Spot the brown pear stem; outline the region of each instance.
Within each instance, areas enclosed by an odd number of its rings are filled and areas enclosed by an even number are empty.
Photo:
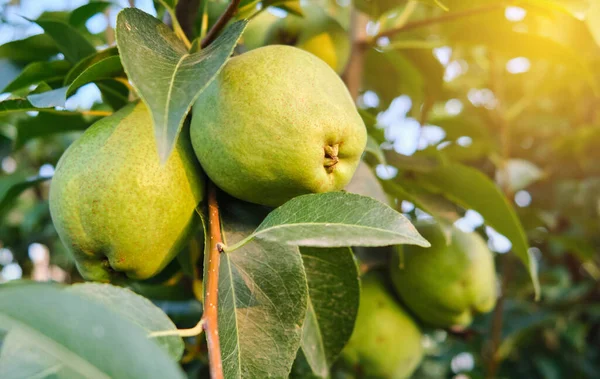
[[[208,255],[207,278],[203,320],[205,321],[203,325],[207,338],[209,358],[210,374],[212,379],[223,379],[223,374],[222,363],[218,329],[218,286],[219,276],[220,254],[222,250],[222,240],[219,211],[216,194],[216,187],[213,182],[209,182],[208,187],[208,206],[210,238],[210,245]]]

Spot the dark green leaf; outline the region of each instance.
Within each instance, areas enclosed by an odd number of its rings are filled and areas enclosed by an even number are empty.
[[[117,56],[119,55],[117,47],[112,47],[100,51],[80,61],[69,71],[64,80],[64,85],[67,85],[71,83],[79,76],[90,67],[99,62],[107,58]]]
[[[309,298],[306,316],[304,323],[301,347],[305,357],[314,374],[326,378],[330,368],[349,339],[352,333],[358,308],[360,288],[358,268],[352,252],[349,248],[308,248],[304,247],[300,249],[308,282]]]
[[[0,57],[7,58],[13,61],[21,63],[27,63],[35,61],[44,61],[59,53],[57,46],[49,35],[45,34],[39,34],[20,40],[12,41],[0,46]]]
[[[440,166],[440,167],[426,174],[420,175],[420,181],[429,189],[446,197],[467,209],[473,209],[481,214],[489,226],[510,239],[514,251],[527,267],[535,288],[536,297],[539,297],[539,284],[536,261],[530,253],[527,239],[520,221],[511,205],[498,187],[486,176],[478,170],[459,164],[455,163]]]
[[[412,224],[404,216],[383,203],[369,197],[343,192],[333,192],[327,193],[298,196],[271,212],[253,233],[238,244],[229,246],[226,250],[232,251],[254,238],[291,245],[319,247],[367,246],[380,246],[400,244],[415,244],[421,246],[428,247],[430,243],[423,239]]]
[[[119,76],[123,73],[123,68],[119,56],[111,56],[94,63],[85,69],[82,73],[78,75],[68,87],[67,96],[72,94],[79,88],[86,84]]]
[[[67,73],[72,66],[69,62],[61,60],[45,62],[34,62],[25,67],[21,73],[4,88],[1,92],[10,92],[43,82],[51,82],[61,80]]]
[[[306,279],[298,247],[257,240],[249,243],[237,251],[221,255],[219,279],[219,331],[223,361],[224,377],[229,378],[261,378],[270,377],[283,378],[288,376],[300,344],[302,332],[302,324],[306,314],[307,294]],[[258,214],[262,213],[262,208],[237,201],[230,200],[221,203],[224,237],[227,243],[235,243],[247,236],[260,221]]]
[[[98,1],[90,1],[89,3],[81,6],[75,9],[71,12],[68,20],[69,24],[76,28],[83,27],[88,20],[93,16],[97,14],[105,11],[108,7],[112,5],[110,2]]]
[[[17,173],[0,177],[0,217],[4,216],[22,192],[31,187],[49,179],[44,177],[30,177],[23,173]]]
[[[239,21],[229,26],[213,44],[197,53],[189,54],[182,41],[164,24],[155,18],[137,9],[127,8],[120,12],[117,21],[117,42],[124,67],[129,79],[141,98],[147,105],[152,114],[160,158],[165,161],[172,150],[187,113],[195,100],[215,77],[231,54],[248,21]]]
[[[0,291],[0,328],[9,332],[2,346],[0,358],[0,375],[5,378],[47,376],[71,378],[182,378],[183,374],[176,363],[155,343],[150,341],[142,328],[97,302],[54,286],[36,284],[7,286]]]
[[[176,327],[164,312],[147,299],[125,288],[113,286],[109,284],[93,283],[85,283],[69,286],[66,290],[83,296],[91,300],[96,301],[129,320],[133,322],[145,330],[148,335],[151,332],[176,329]],[[184,349],[184,344],[182,339],[178,336],[155,337],[155,341],[177,362],[181,359]]]
[[[88,118],[84,117],[80,114],[67,112],[63,113],[46,113],[40,112],[37,116],[25,118],[21,120],[17,123],[17,136],[15,142],[15,149],[21,148],[24,144],[33,139],[43,137],[54,134],[82,130],[84,130],[99,118]]]
[[[54,41],[59,50],[63,53],[66,59],[73,63],[76,63],[90,55],[94,54],[96,51],[93,45],[77,30],[68,24],[59,21],[51,20],[37,20],[36,22]]]
[[[129,100],[129,87],[123,83],[116,80],[111,79],[109,80],[103,80],[96,83],[101,92],[103,99],[107,104],[111,106],[113,110],[117,110],[128,104]]]

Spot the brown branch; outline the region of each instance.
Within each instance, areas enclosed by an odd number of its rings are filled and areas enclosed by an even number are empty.
[[[401,26],[383,31],[374,36],[371,41],[365,43],[369,44],[369,42],[374,43],[381,37],[390,37],[398,33],[420,28],[456,20],[459,19],[493,11],[503,9],[509,4],[504,2],[500,2],[479,7],[468,9],[461,11],[451,12],[438,17],[434,17],[426,19],[408,22]]]
[[[352,25],[351,29],[353,42],[350,60],[342,77],[353,99],[356,100],[358,96],[362,84],[361,82],[363,74],[364,58],[366,52],[369,47],[362,43],[366,36],[366,26],[368,22],[367,16],[353,9],[352,18]]]
[[[209,31],[204,39],[202,40],[201,47],[204,48],[211,44],[217,37],[221,31],[235,14],[237,12],[238,6],[241,0],[231,0],[230,4],[225,11]]]
[[[213,182],[208,182],[208,206],[209,220],[210,242],[208,261],[206,284],[206,293],[204,305],[204,313],[203,317],[208,346],[210,372],[212,379],[223,379],[223,373],[218,328],[218,291],[219,271],[220,255],[222,251],[222,240],[219,210],[216,195],[216,187]]]

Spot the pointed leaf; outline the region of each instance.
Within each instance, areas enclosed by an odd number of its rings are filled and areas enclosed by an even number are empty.
[[[467,209],[473,209],[482,215],[486,223],[511,241],[513,250],[526,266],[532,279],[537,298],[540,292],[536,261],[530,253],[527,238],[520,221],[512,207],[500,189],[489,178],[479,171],[473,168],[456,163],[441,166],[426,174],[419,174],[419,181],[427,188],[446,197],[457,204]]]
[[[27,100],[35,107],[39,108],[43,108],[64,107],[66,102],[67,94],[69,87],[61,87],[56,89],[40,93],[32,94],[27,96]]]
[[[306,312],[307,296],[306,279],[300,254],[298,248],[267,241],[253,241],[237,251],[221,255],[219,278],[219,302],[218,323],[224,374],[225,378],[264,378],[269,377],[282,378],[287,377],[299,347],[302,333],[302,325]],[[234,243],[240,240],[250,233],[260,220],[257,216],[259,207],[233,200],[221,203],[222,207],[223,231],[226,241]]]
[[[57,46],[49,35],[45,34],[39,34],[20,40],[12,41],[0,46],[0,57],[7,58],[15,62],[23,63],[27,63],[35,61],[44,61],[59,53]]]
[[[197,53],[189,54],[182,41],[164,24],[155,18],[137,9],[127,8],[120,12],[117,19],[117,43],[125,71],[140,97],[147,105],[152,114],[159,153],[162,161],[166,161],[174,146],[184,120],[194,101],[216,76],[231,54],[248,21],[239,21],[229,26],[213,44]]]
[[[51,82],[61,80],[67,73],[72,66],[69,62],[61,60],[45,62],[34,62],[25,67],[22,72],[3,89],[0,92],[10,92],[43,82]]]
[[[59,50],[63,53],[66,59],[73,63],[77,62],[96,52],[94,47],[80,32],[70,25],[59,21],[46,19],[35,21],[54,41]]]
[[[292,245],[320,247],[363,246],[382,246],[400,244],[415,244],[421,246],[428,247],[429,243],[420,235],[412,224],[404,216],[383,203],[369,197],[343,192],[333,192],[327,193],[298,196],[271,212],[253,233],[240,243],[227,247],[226,251],[232,251],[254,238]]]
[[[0,177],[0,218],[10,209],[15,199],[25,190],[33,186],[49,179],[48,177],[37,177],[39,176],[30,177],[23,173],[16,173]]]
[[[304,324],[301,347],[305,358],[315,375],[326,378],[332,364],[348,341],[352,333],[358,309],[360,288],[358,268],[352,252],[350,248],[310,248],[304,247],[300,249],[308,282],[309,298],[306,316]]]
[[[96,14],[104,12],[109,6],[114,5],[110,2],[98,1],[92,1],[87,4],[81,6],[75,9],[70,13],[68,23],[76,28],[83,27],[90,18]]]
[[[139,295],[126,288],[118,287],[109,284],[93,283],[84,283],[70,286],[66,290],[83,296],[91,300],[96,301],[133,322],[145,330],[149,334],[150,332],[176,329],[175,325],[163,311],[146,298]],[[177,362],[181,359],[184,349],[184,344],[182,338],[178,336],[167,336],[154,339],[161,347],[165,351]]]

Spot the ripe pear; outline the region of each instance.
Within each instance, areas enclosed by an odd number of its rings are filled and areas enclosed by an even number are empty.
[[[268,31],[265,41],[268,45],[278,44],[292,45],[309,52],[323,60],[339,74],[343,73],[350,56],[351,46],[349,35],[339,23],[331,17],[320,6],[303,6],[304,17],[291,14],[275,22]]]
[[[394,379],[409,378],[419,365],[423,356],[423,350],[421,342],[422,335],[420,330],[414,321],[400,305],[389,294],[378,276],[369,273],[362,280],[360,303],[354,331],[349,342],[342,352],[343,359],[367,377]]]
[[[477,233],[466,233],[454,227],[451,232],[451,242],[447,244],[446,237],[438,227],[432,224],[426,224],[418,227],[419,232],[432,244],[430,248],[404,246],[403,268],[400,267],[401,252],[397,252],[391,267],[391,275],[396,290],[407,306],[422,320],[432,325],[440,327],[453,327],[459,329],[468,326],[472,321],[474,313],[486,313],[494,308],[497,296],[496,275],[493,256],[485,241]]]
[[[199,221],[195,209],[204,196],[201,170],[194,157],[186,131],[182,132],[176,147],[166,163],[160,164],[150,113],[142,102],[136,105],[132,104],[92,125],[82,136],[69,147],[59,161],[50,187],[50,209],[53,222],[62,241],[73,254],[79,271],[85,279],[106,282],[117,276],[125,275],[134,279],[147,279],[161,271],[175,256],[188,240]]]
[[[205,172],[215,184],[230,195],[249,202],[270,206],[277,206],[298,195],[342,190],[351,179],[366,145],[366,128],[344,84],[332,69],[313,55],[294,47],[276,45],[259,48],[230,59],[216,78],[200,96],[193,107],[191,134],[194,150]]]

